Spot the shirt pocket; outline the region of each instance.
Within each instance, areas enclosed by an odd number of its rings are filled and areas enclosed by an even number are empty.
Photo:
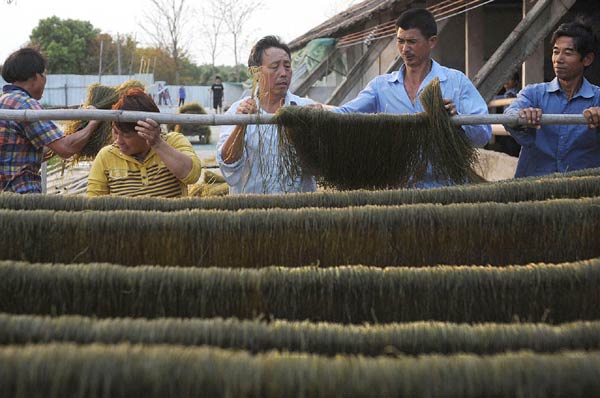
[[[108,177],[112,180],[116,180],[120,179],[127,178],[129,174],[128,169],[122,169],[118,168],[120,169],[109,169],[108,172]]]

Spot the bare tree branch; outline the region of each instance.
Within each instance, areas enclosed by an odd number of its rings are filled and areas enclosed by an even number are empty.
[[[192,36],[188,28],[193,12],[187,5],[185,0],[149,0],[152,6],[144,15],[140,28],[149,36],[156,46],[164,50],[169,53],[175,65],[175,84],[179,84],[181,64],[183,58],[187,56],[189,44]]]
[[[259,0],[222,0],[217,3],[217,9],[222,18],[228,33],[231,35],[233,47],[234,58],[236,69],[240,63],[240,52],[241,44],[244,40],[245,29],[253,13],[263,6],[262,2]]]
[[[202,30],[204,40],[206,45],[204,52],[208,53],[213,70],[215,69],[216,59],[219,54],[220,54],[223,47],[221,43],[220,37],[223,32],[224,24],[223,16],[219,12],[219,0],[211,0],[208,9],[204,8],[203,12],[206,22]]]

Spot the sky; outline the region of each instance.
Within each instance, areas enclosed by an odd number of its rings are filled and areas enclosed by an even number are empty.
[[[81,0],[77,1],[57,0],[13,0],[12,4],[6,4],[6,0],[0,0],[0,64],[12,52],[25,45],[33,28],[37,26],[39,20],[57,15],[61,19],[74,19],[90,21],[94,27],[114,36],[121,34],[133,34],[142,46],[150,46],[151,42],[139,25],[143,21],[150,4],[148,0]],[[248,39],[240,54],[241,61],[246,61],[252,41],[268,34],[276,34],[286,41],[291,41],[339,12],[358,2],[351,0],[261,0],[263,6],[255,11],[245,29]],[[200,18],[190,24],[196,33],[188,46],[192,60],[198,64],[209,63],[210,59],[203,46],[202,37],[199,33],[202,22]],[[233,65],[234,59],[226,34],[223,35],[224,47],[217,59],[217,64]],[[207,0],[189,0],[190,6],[199,8]]]

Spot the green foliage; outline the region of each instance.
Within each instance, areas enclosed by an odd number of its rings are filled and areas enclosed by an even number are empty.
[[[45,54],[48,60],[48,73],[73,73],[84,74],[88,72],[85,62],[91,52],[92,45],[100,31],[94,27],[90,22],[70,19],[63,20],[55,16],[40,20],[38,24],[33,30],[30,36],[31,44],[39,47],[41,51]]]

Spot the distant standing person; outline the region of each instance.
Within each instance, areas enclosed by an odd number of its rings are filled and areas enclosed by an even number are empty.
[[[212,93],[213,97],[213,107],[216,113],[222,113],[222,107],[224,92],[224,87],[221,80],[220,76],[216,76],[215,82],[210,89]]]
[[[179,89],[179,102],[178,106],[182,106],[185,104],[186,94],[185,88],[182,84]]]
[[[51,121],[26,121],[0,120],[0,192],[13,192],[22,194],[42,192],[40,169],[44,156],[44,148],[48,147],[62,158],[68,158],[82,150],[98,126],[99,121],[91,121],[85,128],[67,136]],[[39,52],[31,48],[23,48],[9,55],[3,65],[2,76],[8,84],[3,87],[3,92],[0,98],[0,109],[27,110],[39,110],[43,109],[39,101],[42,97],[46,83],[46,61]]]
[[[517,97],[503,113],[510,115],[517,115],[527,122],[521,126],[504,126],[522,147],[519,157],[515,177],[538,176],[559,172],[600,167],[600,87],[592,84],[584,77],[584,71],[593,63],[598,46],[598,41],[590,25],[582,22],[568,22],[560,25],[551,38],[552,50],[552,63],[556,77],[551,82],[529,85],[520,91]],[[550,114],[581,114],[587,119],[588,125],[540,125],[541,118],[543,113]]]

